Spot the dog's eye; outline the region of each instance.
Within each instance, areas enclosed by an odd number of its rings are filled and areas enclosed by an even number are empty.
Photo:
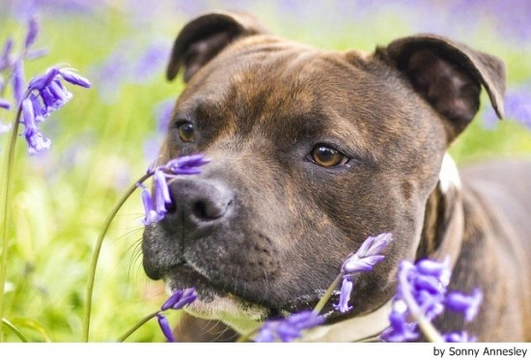
[[[194,128],[193,124],[187,121],[183,121],[183,122],[177,124],[177,127],[180,139],[184,142],[194,142],[195,138],[195,135]]]
[[[335,149],[325,145],[320,144],[314,147],[310,154],[311,160],[318,165],[324,167],[332,167],[345,164],[349,159],[349,158],[339,151]]]

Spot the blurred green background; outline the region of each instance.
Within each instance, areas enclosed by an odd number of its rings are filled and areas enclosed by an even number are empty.
[[[7,279],[5,316],[32,341],[80,341],[87,273],[93,247],[107,213],[127,187],[143,174],[154,157],[162,137],[161,119],[182,88],[182,82],[167,83],[163,75],[174,37],[186,22],[197,15],[214,9],[243,10],[254,13],[274,34],[323,48],[342,50],[356,48],[368,52],[399,37],[420,32],[430,32],[445,35],[502,58],[508,67],[508,121],[495,122],[486,100],[475,121],[450,150],[457,162],[463,164],[485,159],[512,156],[531,156],[531,133],[526,126],[531,126],[531,1],[370,1],[366,0],[272,1],[213,1],[65,0],[20,1],[0,0],[0,45],[11,36],[19,48],[25,37],[28,19],[36,14],[41,28],[36,46],[49,48],[49,55],[25,63],[26,80],[54,65],[66,62],[92,81],[92,90],[72,89],[75,98],[41,125],[41,130],[53,143],[51,149],[40,156],[29,157],[22,140],[17,147]],[[112,341],[147,314],[157,309],[165,298],[163,285],[149,280],[142,271],[140,247],[143,214],[139,194],[135,194],[115,220],[103,246],[96,279],[91,337],[92,341]],[[164,341],[154,319],[130,338],[134,341]],[[0,110],[0,123],[13,122],[15,112]],[[8,135],[0,133],[0,148],[5,149]],[[14,335],[4,329],[7,341],[19,341]],[[170,321],[174,322],[179,314],[171,314]],[[9,87],[3,97],[11,97]]]

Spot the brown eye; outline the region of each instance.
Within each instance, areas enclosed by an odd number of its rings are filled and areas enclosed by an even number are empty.
[[[184,142],[194,142],[195,138],[194,127],[192,123],[188,122],[183,122],[177,126],[179,134],[180,139]]]
[[[337,150],[325,145],[316,145],[310,154],[312,160],[318,165],[324,167],[332,167],[344,164],[348,161],[348,157],[343,154]]]

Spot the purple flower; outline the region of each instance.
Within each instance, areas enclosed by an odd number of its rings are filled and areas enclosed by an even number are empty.
[[[519,122],[525,126],[531,129],[531,90],[527,89],[528,90],[513,91],[508,93],[505,97],[504,103],[505,107],[505,117]],[[492,109],[488,109],[485,114],[484,121],[485,127],[489,129],[494,127],[497,123],[497,119],[496,115]]]
[[[171,309],[175,310],[179,310],[188,305],[196,300],[197,296],[196,292],[194,288],[187,289],[181,290],[176,290],[164,303],[161,307],[160,311],[156,314],[159,325],[164,335],[170,343],[176,341],[173,335],[171,327],[167,319],[161,312]]]
[[[14,79],[20,78],[20,81],[14,81],[14,87],[17,100],[20,98],[22,102],[22,111],[23,117],[21,122],[25,125],[25,137],[28,144],[28,151],[32,155],[50,147],[51,141],[42,135],[35,124],[43,121],[53,112],[65,105],[72,98],[72,94],[63,86],[60,80],[61,76],[67,82],[84,87],[90,87],[90,82],[67,69],[60,69],[56,67],[49,68],[44,75],[35,76],[29,83],[27,91],[25,93],[20,89],[24,79],[17,75],[17,68],[22,63],[16,62],[14,72]]]
[[[396,300],[400,299],[404,301],[408,307],[414,306],[418,306],[423,315],[430,321],[441,313],[444,309],[443,303],[446,290],[446,280],[444,277],[445,271],[432,275],[427,275],[418,271],[416,266],[406,261],[402,261],[399,266],[397,291]]]
[[[400,312],[396,310],[393,310],[390,315],[389,318],[391,326],[383,332],[380,336],[382,340],[390,342],[404,342],[417,339],[419,338],[419,334],[416,330],[416,325],[412,323],[408,323],[406,320],[405,314]]]
[[[91,83],[85,78],[73,71],[73,69],[63,69],[59,70],[60,75],[62,76],[64,80],[74,85],[80,86],[85,88],[89,88],[91,87]]]
[[[176,341],[173,335],[171,327],[166,317],[159,313],[156,315],[160,327],[164,335],[169,342],[176,342]]]
[[[342,272],[345,274],[350,274],[358,272],[364,272],[371,271],[375,265],[384,259],[384,256],[378,254],[389,244],[392,239],[392,233],[383,233],[374,237],[371,236],[366,239],[357,252],[349,256],[342,265]]]
[[[29,50],[26,54],[25,59],[28,60],[32,60],[40,58],[49,54],[49,49],[47,48],[40,48],[33,50]]]
[[[23,124],[25,125],[25,130],[24,135],[28,145],[28,151],[31,156],[41,151],[50,147],[51,141],[47,138],[42,135],[36,126],[35,120],[35,116],[33,107],[32,103],[30,99],[24,99],[22,103]]]
[[[160,72],[167,61],[167,57],[170,52],[166,45],[153,45],[149,47],[139,59],[133,70],[133,75],[138,82],[143,82],[148,80],[152,75]]]
[[[11,55],[11,51],[13,47],[13,40],[12,38],[8,38],[4,44],[2,51],[0,54],[0,72],[3,71],[8,68],[12,65]]]
[[[478,311],[483,299],[483,295],[481,291],[475,288],[472,295],[468,296],[458,292],[453,292],[448,294],[445,301],[446,307],[451,310],[457,312],[463,313],[466,322],[469,322],[474,319]]]
[[[353,306],[349,306],[348,303],[350,299],[350,295],[353,287],[353,283],[348,277],[344,277],[343,280],[341,289],[340,293],[339,302],[337,305],[335,303],[333,306],[336,311],[340,311],[341,313],[345,313],[351,310]]]
[[[168,129],[168,125],[172,115],[175,104],[175,98],[171,98],[161,102],[156,106],[155,111],[155,115],[157,119],[157,132],[162,133]]]
[[[153,201],[150,193],[145,186],[139,183],[136,185],[142,189],[142,199],[144,207],[145,213],[145,217],[142,223],[146,226],[159,221],[164,217],[159,215],[154,208]]]
[[[310,329],[316,326],[320,325],[324,322],[324,318],[315,314],[311,310],[306,310],[299,313],[294,314],[287,318],[286,319],[266,321],[259,331],[255,339],[256,342],[272,342],[277,338],[284,342],[291,342],[302,336],[302,331]]]
[[[30,20],[28,24],[28,32],[25,39],[25,48],[27,49],[32,45],[33,45],[37,37],[39,30],[39,25],[35,16],[33,16]]]
[[[171,199],[169,193],[168,184],[164,172],[160,168],[155,170],[154,177],[155,206],[156,211],[159,215],[163,217],[166,213],[166,204],[171,204]]]
[[[183,156],[179,157],[175,159],[169,161],[166,165],[162,166],[163,169],[170,172],[173,175],[188,175],[197,174],[201,172],[200,167],[209,163],[211,161],[206,158],[201,154],[193,154],[195,155]]]
[[[141,183],[136,186],[142,188],[142,198],[146,215],[143,222],[146,226],[159,221],[163,219],[167,211],[166,206],[172,202],[169,191],[167,179],[180,175],[186,175],[197,174],[201,172],[200,167],[206,164],[210,161],[200,154],[184,156],[171,160],[166,164],[158,167],[155,163],[150,166],[147,171],[147,175],[153,175],[154,181],[154,201],[145,187]]]
[[[10,109],[10,104],[7,100],[0,98],[0,108],[2,108],[8,110]]]
[[[175,291],[161,307],[161,311],[165,311],[169,309],[180,310],[185,306],[195,301],[197,297],[197,292],[196,294],[195,288],[190,288],[188,289]]]
[[[474,336],[470,336],[467,332],[463,331],[461,332],[454,332],[446,334],[443,335],[443,339],[447,342],[457,343],[458,342],[476,342],[477,338]]]
[[[333,305],[335,310],[344,313],[352,309],[348,304],[353,286],[353,282],[349,278],[355,273],[372,271],[374,266],[385,258],[385,257],[379,253],[392,241],[392,233],[383,233],[374,237],[370,236],[364,241],[357,252],[349,255],[343,264],[341,272],[343,275],[342,285],[340,293],[339,303]]]
[[[12,82],[14,98],[15,98],[17,106],[19,106],[23,100],[24,94],[25,79],[24,72],[23,62],[19,60],[14,63],[13,68]]]
[[[393,303],[403,303],[406,307],[405,311],[399,313],[395,308],[390,316],[391,327],[382,334],[382,339],[389,341],[405,341],[413,339],[413,331],[415,324],[407,324],[408,317],[414,321],[418,321],[424,330],[432,325],[423,320],[430,322],[447,308],[451,310],[463,313],[467,322],[473,319],[477,312],[482,299],[482,293],[477,289],[469,296],[456,292],[448,293],[447,289],[450,275],[448,257],[444,262],[440,263],[427,259],[421,260],[414,265],[407,261],[402,261],[399,266],[397,292]],[[473,339],[464,333],[450,333],[443,336],[445,341],[469,341]],[[437,330],[432,330],[431,333]]]

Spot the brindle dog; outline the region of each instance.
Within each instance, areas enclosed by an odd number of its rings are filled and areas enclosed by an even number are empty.
[[[450,288],[470,293],[477,286],[485,293],[478,319],[465,325],[461,317],[446,312],[435,325],[442,331],[465,329],[483,341],[531,341],[531,200],[531,163],[520,161],[489,164],[463,172],[461,179],[446,149],[469,124],[478,110],[480,89],[484,87],[498,116],[502,118],[505,77],[504,64],[497,58],[436,35],[419,35],[399,39],[384,47],[378,47],[374,53],[324,51],[272,36],[253,18],[246,14],[218,12],[199,17],[187,24],[176,39],[166,77],[171,80],[183,69],[186,87],[178,99],[160,157],[161,163],[181,155],[201,153],[212,160],[200,175],[178,178],[169,185],[174,202],[163,221],[146,227],[143,240],[143,265],[151,279],[164,279],[170,290],[195,285],[200,297],[186,311],[204,319],[217,319],[243,333],[258,321],[312,307],[338,274],[343,260],[369,236],[392,231],[395,240],[385,249],[385,260],[371,272],[357,275],[351,301],[354,309],[345,315],[331,310],[334,299],[324,308],[328,324],[308,335],[313,340],[348,341],[376,333],[386,328],[389,302],[395,292],[397,267],[401,260],[450,257],[453,270]],[[184,340],[209,340],[215,338],[220,327],[187,317],[177,333]],[[230,339],[233,333],[225,333],[221,339]]]

